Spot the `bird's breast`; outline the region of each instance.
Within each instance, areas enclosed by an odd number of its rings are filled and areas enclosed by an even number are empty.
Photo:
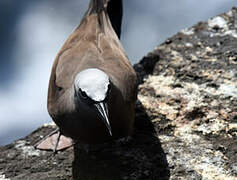
[[[90,144],[98,143],[102,143],[111,139],[110,135],[106,127],[106,126],[99,115],[95,110],[89,110],[86,108],[84,109],[78,109],[77,111],[66,114],[58,118],[56,122],[63,134],[81,142],[87,143]]]

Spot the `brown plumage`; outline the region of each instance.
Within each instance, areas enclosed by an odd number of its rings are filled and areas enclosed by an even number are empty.
[[[134,117],[134,108],[137,94],[136,75],[127,57],[119,40],[120,33],[120,28],[118,22],[112,22],[113,26],[119,29],[116,34],[111,24],[107,11],[107,7],[116,0],[91,0],[89,7],[80,24],[66,41],[57,55],[52,68],[48,92],[48,110],[50,115],[57,125],[63,134],[81,142],[90,144],[101,143],[111,140],[131,135],[133,127]],[[108,108],[108,117],[112,132],[112,136],[109,134],[105,124],[99,115],[94,115],[98,112],[92,110],[94,113],[81,113],[81,108],[77,105],[75,91],[74,83],[76,75],[82,71],[90,68],[96,68],[101,70],[108,75],[111,85],[111,89],[106,100]],[[114,10],[110,8],[110,13]]]

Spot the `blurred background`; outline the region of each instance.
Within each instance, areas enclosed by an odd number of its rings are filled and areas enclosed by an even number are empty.
[[[4,145],[28,134],[41,125],[50,122],[51,120],[47,112],[46,101],[47,103],[47,90],[51,67],[57,52],[68,36],[79,23],[88,6],[89,0],[42,0],[38,1],[26,0],[14,1],[16,0],[0,0],[0,145]],[[124,0],[124,15],[121,41],[129,57],[133,64],[137,62],[156,46],[164,41],[168,38],[182,29],[187,28],[200,21],[204,21],[211,17],[229,10],[237,4],[236,0],[206,0],[202,2],[195,0],[151,0],[147,1],[141,0]]]

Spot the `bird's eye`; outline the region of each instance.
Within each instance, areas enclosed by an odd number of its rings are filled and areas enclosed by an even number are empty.
[[[56,85],[56,87],[58,91],[62,91],[64,89],[61,87]]]
[[[80,90],[81,97],[85,99],[88,97],[85,91]]]
[[[110,92],[111,88],[111,84],[108,85],[108,90],[106,91]]]

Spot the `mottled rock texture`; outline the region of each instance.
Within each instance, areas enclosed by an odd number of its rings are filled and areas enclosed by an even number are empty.
[[[201,22],[188,29],[183,30],[170,38],[141,60],[138,64],[134,65],[139,77],[139,88],[134,137],[128,141],[114,142],[91,148],[89,154],[76,145],[70,149],[60,152],[55,156],[50,152],[35,150],[32,145],[39,140],[41,136],[46,135],[56,127],[50,125],[40,128],[25,138],[4,147],[0,147],[0,179],[22,179],[26,180],[57,179],[81,179],[85,180],[102,179],[139,179],[157,180],[162,179],[185,179],[230,180],[237,179],[237,7],[228,12],[210,19],[206,22]]]

